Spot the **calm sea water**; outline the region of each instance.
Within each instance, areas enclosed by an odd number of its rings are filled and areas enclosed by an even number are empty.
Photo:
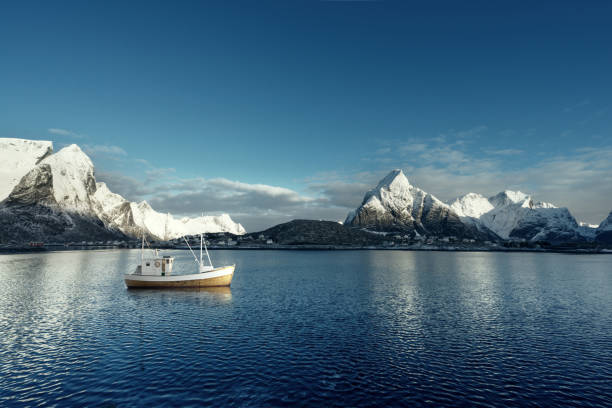
[[[131,271],[138,261],[139,251],[115,250],[0,255],[0,406],[187,406],[191,405],[242,406],[396,406],[400,405],[463,406],[612,406],[612,256],[511,253],[463,253],[380,251],[217,251],[212,254],[217,264],[238,263],[231,290],[127,290],[122,281],[124,271]],[[196,266],[188,252],[176,251],[177,266],[192,269]]]

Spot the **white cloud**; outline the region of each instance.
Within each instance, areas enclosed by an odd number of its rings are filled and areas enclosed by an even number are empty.
[[[87,135],[80,134],[73,131],[68,130],[59,128],[47,128],[48,132],[52,134],[69,137],[76,138],[82,138],[86,136]]]
[[[436,140],[441,142],[450,138],[452,140],[463,139],[467,139],[471,138],[478,137],[489,129],[486,125],[479,125],[468,129],[460,130],[451,129],[446,132],[441,133]]]
[[[508,148],[506,149],[488,150],[484,151],[489,154],[496,155],[508,156],[511,155],[518,155],[524,153],[524,151],[520,149]]]
[[[586,99],[567,107],[562,110],[566,113],[567,113],[571,112],[577,109],[590,105],[590,100]]]
[[[105,182],[111,191],[118,194],[131,201],[139,201],[147,197],[155,191],[154,188],[133,177],[128,176],[115,172],[100,172],[96,171],[96,180],[100,182]]]
[[[208,180],[208,185],[241,193],[249,193],[258,194],[275,198],[281,198],[288,201],[297,203],[300,202],[305,203],[315,201],[312,198],[299,195],[297,192],[286,188],[261,184],[250,184],[242,182],[229,180],[222,178]]]
[[[207,179],[201,178],[185,179],[175,178],[171,179],[162,177],[152,178],[148,176],[144,182],[115,173],[101,173],[97,175],[98,180],[106,182],[110,189],[133,201],[147,200],[158,211],[189,216],[197,215],[203,211],[210,214],[228,213],[237,221],[242,223],[250,231],[264,229],[282,221],[288,221],[295,218],[320,218],[343,219],[346,214],[346,208],[338,209],[329,199],[322,197],[314,198],[283,187],[260,184],[253,184],[221,178]]]
[[[126,156],[127,154],[125,150],[118,146],[112,145],[84,145],[83,148],[86,153],[93,156],[98,155],[123,156]]]
[[[423,143],[406,143],[408,144],[404,144],[399,147],[399,151],[402,153],[410,153],[421,152],[427,149],[427,144]]]

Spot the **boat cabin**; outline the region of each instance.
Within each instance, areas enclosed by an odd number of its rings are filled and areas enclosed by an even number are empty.
[[[140,270],[140,275],[167,276],[172,273],[172,268],[174,260],[174,257],[169,256],[165,256],[161,257],[160,256],[148,259],[142,259],[142,264]]]

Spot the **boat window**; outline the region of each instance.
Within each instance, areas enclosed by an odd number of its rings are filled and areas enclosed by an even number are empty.
[[[146,266],[150,266],[150,263],[148,262],[147,261]]]

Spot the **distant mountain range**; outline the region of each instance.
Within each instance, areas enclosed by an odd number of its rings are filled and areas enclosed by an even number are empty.
[[[410,184],[402,170],[397,169],[392,171],[373,189],[366,193],[362,203],[357,209],[349,213],[345,221],[346,225],[376,231],[404,231],[416,235],[439,236],[452,236],[482,240],[519,240],[556,243],[597,241],[604,242],[612,242],[612,213],[596,228],[579,225],[567,208],[558,208],[552,204],[534,201],[530,196],[519,191],[504,191],[490,198],[474,193],[467,194],[456,199],[450,204],[446,204],[432,195]]]
[[[110,191],[106,183],[96,182],[93,165],[89,157],[76,145],[70,145],[55,153],[51,142],[19,139],[0,139],[0,243],[37,241],[56,242],[113,240],[139,237],[144,232],[150,239],[167,240],[202,233],[227,232],[236,235],[244,235],[246,230],[227,215],[175,219],[172,215],[157,212],[145,201],[136,204]],[[349,213],[344,223],[300,220],[270,228],[264,235],[273,237],[274,241],[294,244],[377,245],[385,241],[383,232],[415,239],[452,237],[477,241],[517,241],[559,243],[612,243],[612,213],[596,228],[578,224],[567,208],[558,208],[552,204],[534,201],[530,196],[519,191],[504,191],[490,198],[471,192],[447,204],[410,183],[402,171],[398,169],[392,171],[365,195],[361,205]]]
[[[93,165],[89,157],[75,144],[66,147],[54,154],[52,142],[18,139],[0,139],[0,242],[54,241],[59,242],[122,239],[139,236],[144,232],[150,239],[165,240],[207,232],[229,232],[240,236],[246,232],[240,224],[236,223],[227,215],[175,219],[172,215],[155,212],[145,200],[139,203],[130,202],[119,195],[111,192],[105,184],[96,182]]]

